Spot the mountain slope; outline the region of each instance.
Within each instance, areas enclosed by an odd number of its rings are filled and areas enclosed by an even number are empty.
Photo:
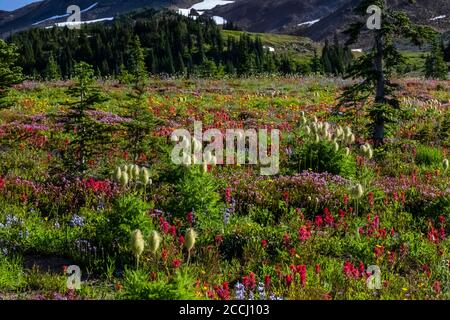
[[[232,4],[221,7],[214,8],[210,14],[221,16],[230,21],[234,22],[245,30],[256,32],[277,32],[301,34],[316,40],[322,40],[336,32],[342,31],[349,23],[357,19],[352,13],[352,9],[359,1],[355,0],[239,0]],[[441,31],[450,30],[450,0],[417,0],[412,4],[407,0],[390,0],[389,5],[404,11],[411,17],[414,22],[432,26]]]
[[[11,32],[19,31],[34,26],[43,27],[51,25],[57,22],[62,22],[67,20],[67,8],[71,5],[78,5],[82,11],[81,17],[83,21],[112,17],[118,14],[145,7],[159,8],[177,5],[187,5],[197,2],[194,0],[130,0],[125,1],[121,0],[44,0],[29,5],[15,11],[6,14],[4,17],[0,16],[0,35]]]
[[[237,0],[231,1],[209,0],[65,0],[43,0],[12,12],[0,11],[0,37],[5,37],[11,32],[15,32],[31,27],[44,27],[52,25],[57,22],[64,22],[67,18],[66,10],[69,5],[76,4],[83,10],[82,21],[115,17],[117,14],[144,7],[181,9],[187,16],[189,9],[195,4],[195,8],[202,8],[207,7],[213,9],[199,12],[211,17],[216,16],[234,22],[244,30],[254,32],[265,32],[295,34],[309,37],[316,41],[320,41],[332,35],[345,29],[348,24],[359,18],[352,15],[352,9],[359,0]],[[412,5],[410,0],[390,0],[389,4],[404,11],[417,23],[433,26],[440,31],[450,30],[450,0],[417,0]]]

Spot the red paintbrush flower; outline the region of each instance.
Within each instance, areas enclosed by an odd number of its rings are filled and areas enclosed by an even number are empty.
[[[261,244],[262,248],[266,248],[267,246],[267,240],[261,240]]]

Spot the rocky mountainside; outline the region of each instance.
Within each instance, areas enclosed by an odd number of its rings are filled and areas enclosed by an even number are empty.
[[[212,10],[211,14],[217,15],[234,22],[244,29],[255,32],[274,32],[291,33],[304,35],[316,40],[321,40],[345,29],[350,22],[354,21],[356,17],[352,13],[352,9],[359,1],[355,0],[242,0],[238,0],[232,4],[217,7]],[[417,0],[413,3],[409,0],[389,0],[390,5],[405,12],[417,23],[433,26],[440,31],[450,30],[450,0]]]
[[[67,8],[71,5],[78,5],[82,12],[81,17],[83,21],[89,21],[114,17],[116,15],[125,12],[146,7],[158,8],[175,6],[190,5],[196,2],[195,0],[98,0],[44,0],[42,1],[33,3],[12,12],[4,12],[0,13],[0,35],[18,31],[33,27],[45,27],[60,22],[66,21],[68,17]]]
[[[44,0],[29,5],[12,12],[0,11],[0,36],[4,37],[10,33],[32,27],[44,27],[66,21],[68,16],[66,12],[68,5],[77,4],[82,10],[82,20],[87,21],[107,19],[111,20],[117,14],[144,7],[163,8],[169,8],[177,10],[183,14],[188,15],[193,7],[196,12],[213,17],[218,21],[232,21],[245,30],[255,32],[289,33],[307,36],[314,40],[319,41],[331,36],[335,33],[341,31],[356,18],[352,13],[352,9],[359,0],[126,0]],[[450,31],[450,0],[390,0],[390,4],[397,8],[405,11],[415,22],[432,26],[441,31]]]

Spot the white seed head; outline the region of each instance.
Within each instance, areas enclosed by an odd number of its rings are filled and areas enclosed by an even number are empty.
[[[120,167],[117,167],[115,170],[114,175],[114,179],[118,182],[120,182],[121,174],[122,176],[122,171]]]
[[[305,129],[307,135],[310,135],[311,133],[311,128],[308,126],[306,126]]]
[[[129,181],[129,177],[127,172],[125,170],[123,173],[122,171],[120,178],[120,182],[123,186],[127,186]]]
[[[187,230],[185,237],[185,245],[188,251],[191,251],[195,244],[197,236],[197,233],[191,228]]]
[[[150,233],[149,242],[150,251],[154,254],[156,253],[160,245],[162,239],[158,232],[154,230]]]
[[[353,144],[356,140],[356,139],[354,134],[351,134],[349,140],[350,144]]]
[[[141,255],[144,250],[145,243],[141,232],[138,228],[131,233],[131,249],[135,257],[137,258]]]
[[[345,150],[345,155],[348,156],[350,155],[350,148],[346,147]]]
[[[146,168],[142,168],[140,172],[140,181],[143,185],[147,185],[149,183],[150,177],[150,173],[148,169]]]
[[[132,172],[133,178],[135,179],[139,178],[140,170],[139,166],[135,165],[134,166]]]
[[[334,142],[334,151],[337,152],[339,151],[339,144],[336,142]]]
[[[355,199],[359,199],[363,196],[364,192],[363,188],[361,184],[358,184],[354,186],[352,190],[352,194]]]

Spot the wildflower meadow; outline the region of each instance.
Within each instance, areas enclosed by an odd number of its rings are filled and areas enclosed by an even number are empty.
[[[364,110],[357,108],[336,112],[336,98],[351,82],[323,77],[257,77],[252,78],[213,80],[151,80],[139,100],[149,112],[150,126],[141,139],[147,143],[140,149],[137,143],[130,147],[134,126],[142,126],[130,113],[130,105],[136,102],[131,87],[111,81],[93,83],[104,97],[93,104],[86,118],[70,116],[78,113],[70,103],[75,82],[53,83],[23,82],[8,93],[12,107],[0,111],[1,160],[0,165],[0,294],[2,298],[33,299],[209,299],[213,300],[370,299],[449,299],[450,174],[448,162],[450,121],[448,81],[401,80],[401,106],[395,113],[395,122],[386,127],[386,143],[377,147],[370,140],[369,121]],[[220,132],[230,128],[279,130],[279,174],[261,175],[259,163],[219,163],[210,159],[201,163],[173,164],[170,155],[176,143],[170,136],[177,129],[193,130],[194,121],[202,121],[204,131],[212,128]],[[204,150],[208,142],[190,142],[184,147]],[[79,266],[79,281],[66,269]],[[87,121],[85,132],[76,131],[82,121]]]

